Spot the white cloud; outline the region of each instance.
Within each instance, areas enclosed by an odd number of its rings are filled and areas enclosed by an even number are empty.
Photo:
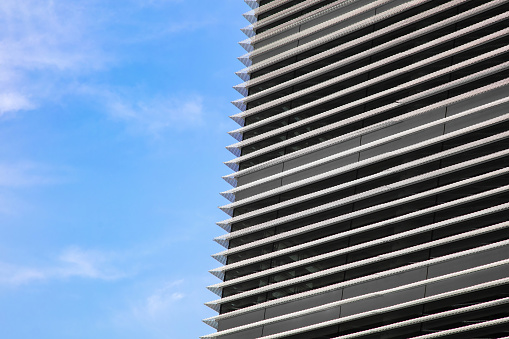
[[[7,92],[3,93],[0,93],[0,115],[3,115],[5,113],[14,111],[27,110],[33,109],[36,106],[24,95],[19,93],[13,92]]]
[[[11,163],[0,163],[0,187],[22,187],[43,185],[59,183],[65,181],[68,175],[66,170],[61,168],[57,168],[38,163],[23,161],[25,162]]]
[[[204,113],[203,98],[199,95],[185,95],[169,97],[137,98],[133,100],[131,95],[119,95],[111,93],[103,92],[104,104],[109,113],[113,118],[129,123],[132,128],[157,136],[166,130],[171,129],[179,129],[193,127],[203,124]]]
[[[36,100],[44,96],[54,96],[55,84],[63,78],[68,78],[74,74],[97,69],[102,67],[108,59],[96,42],[88,33],[92,31],[87,16],[86,3],[79,4],[71,2],[49,0],[45,1],[31,0],[20,1],[14,0],[5,0],[0,2],[0,49],[6,53],[0,53],[0,114],[32,109],[37,106]]]
[[[135,88],[125,90],[103,85],[87,85],[87,79],[94,78],[99,71],[110,69],[114,64],[116,68],[131,57],[127,54],[117,51],[119,46],[129,45],[133,48],[141,43],[184,31],[194,30],[209,24],[206,19],[192,20],[187,19],[147,22],[140,20],[134,11],[136,7],[120,6],[105,8],[104,4],[96,0],[65,1],[61,0],[5,0],[0,2],[0,49],[9,53],[0,53],[0,115],[38,108],[46,101],[57,101],[69,94],[77,94],[102,103],[112,116],[124,121],[130,121],[139,128],[156,135],[168,128],[181,128],[202,123],[202,98],[198,95],[145,96],[137,92]],[[139,3],[139,7],[152,6],[169,6],[182,0],[153,0],[147,1],[131,0]],[[82,90],[89,86],[92,91]]]
[[[157,290],[152,294],[146,298],[142,306],[138,308],[134,308],[134,313],[139,317],[144,317],[148,315],[149,317],[154,318],[166,313],[169,309],[173,305],[179,300],[184,298],[185,294],[179,291],[179,287],[185,282],[182,280],[178,280],[167,283],[164,287]]]
[[[174,321],[169,322],[168,320],[179,316],[179,312],[184,312],[188,302],[184,302],[188,295],[184,291],[189,283],[182,279],[168,281],[162,284],[157,289],[153,287],[136,292],[136,297],[130,293],[127,307],[118,311],[112,319],[114,323],[121,328],[137,327],[141,325],[144,328],[156,332],[164,332],[168,333],[168,329],[174,324]]]
[[[22,1],[10,0],[5,0],[0,3],[0,22],[3,28],[0,32],[0,45],[4,51],[9,49],[9,53],[0,54],[0,64],[8,69],[27,70],[35,70],[50,69],[62,71],[83,71],[103,67],[106,56],[94,37],[94,28],[90,16],[98,14],[92,1],[79,1],[75,2],[47,0],[26,0]],[[100,21],[100,16],[94,18]]]
[[[101,280],[115,280],[127,276],[112,265],[113,256],[107,253],[96,251],[89,251],[81,249],[77,247],[73,247],[63,251],[57,259],[52,263],[46,266],[40,267],[30,267],[5,263],[0,262],[0,284],[14,286],[23,285],[39,281],[58,280],[72,278],[83,278]]]

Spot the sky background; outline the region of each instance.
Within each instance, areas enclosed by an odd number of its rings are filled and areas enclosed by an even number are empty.
[[[216,207],[228,202],[217,193],[231,187],[219,177],[232,172],[221,162],[234,158],[224,147],[236,141],[225,132],[239,127],[227,117],[239,111],[229,102],[241,96],[230,87],[243,82],[233,74],[244,66],[235,59],[246,52],[236,43],[246,38],[239,29],[249,24],[241,14],[251,9],[241,0],[1,0],[0,5],[0,206],[0,338],[72,339],[76,338],[99,339],[164,339],[195,338],[215,331],[200,320],[217,314],[202,303],[218,298],[205,287],[220,281],[207,270],[222,266],[209,256],[223,249],[211,239],[224,233],[215,223],[228,217]]]

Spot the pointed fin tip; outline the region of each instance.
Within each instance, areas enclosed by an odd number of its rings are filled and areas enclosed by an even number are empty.
[[[239,85],[233,86],[233,90],[234,89],[239,93],[245,97],[248,96],[248,90],[244,84]]]
[[[251,38],[249,38],[239,42],[237,43],[248,52],[252,52],[254,48]]]
[[[205,319],[201,320],[206,324],[217,330],[218,328],[218,322],[210,318]],[[208,338],[205,336],[203,336],[199,338]]]
[[[237,58],[240,62],[241,62],[247,67],[251,66],[252,64],[252,60],[250,58],[250,53],[247,53]]]
[[[205,304],[205,305],[214,310],[217,312],[220,312],[220,305],[217,304],[213,302],[208,302],[206,303]]]
[[[227,240],[222,239],[218,238],[215,238],[214,241],[222,246],[227,249],[229,245],[229,241]]]
[[[222,196],[231,202],[235,202],[235,195],[234,193],[230,193],[226,191],[227,192],[220,192],[221,197]]]
[[[224,279],[224,271],[215,269],[211,270],[209,270],[209,274],[210,273],[216,277],[222,280]]]
[[[239,125],[239,126],[244,127],[245,123],[245,122],[244,118],[232,117],[230,118]]]
[[[244,103],[243,99],[239,99],[237,100],[231,101],[232,104],[242,111],[245,111],[247,108],[246,104]]]
[[[236,172],[239,170],[239,164],[233,161],[237,160],[236,159],[226,162],[224,162],[225,165],[231,169]]]
[[[232,153],[234,155],[238,157],[241,155],[241,149],[235,146],[227,146],[226,149]]]
[[[237,182],[236,178],[227,176],[223,176],[222,178],[233,187],[236,187],[237,186]]]
[[[243,134],[238,132],[232,131],[233,132],[229,132],[227,133],[238,141],[242,141],[242,136]]]
[[[257,0],[244,0],[247,5],[253,9],[255,9],[259,7],[259,4]]]
[[[245,69],[235,72],[236,75],[244,81],[246,81],[250,80],[250,76],[247,69]]]
[[[245,121],[243,117],[238,115],[243,113],[238,113],[240,114],[237,114],[230,116],[229,117],[238,124],[242,127],[244,127]]]
[[[243,14],[243,17],[252,24],[253,24],[257,21],[257,17],[254,9]]]
[[[250,38],[254,37],[256,34],[254,28],[254,27],[252,24],[240,29],[244,34]]]
[[[222,292],[222,288],[218,287],[214,287],[214,285],[210,285],[212,286],[207,286],[207,289],[214,293],[220,297],[221,297]]]
[[[230,216],[231,217],[233,217],[233,208],[226,207],[224,206],[220,206],[219,209]]]
[[[219,254],[215,254],[211,256],[213,258],[220,263],[224,265],[226,265],[227,259],[226,261],[226,256],[222,254],[218,253]]]

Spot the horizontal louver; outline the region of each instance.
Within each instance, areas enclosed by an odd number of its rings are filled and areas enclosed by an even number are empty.
[[[242,30],[250,37],[239,43],[249,52],[238,59],[248,67],[236,73],[246,82],[233,87],[245,97],[232,102],[242,111],[230,117],[242,126],[228,133],[238,141],[225,148],[237,157],[224,163],[235,172],[222,177],[234,187],[220,194],[230,201],[219,208],[231,217],[216,224],[228,232],[213,239],[226,249],[212,256],[223,265],[209,271],[222,281],[207,287],[220,298],[205,304],[220,314],[203,320],[218,331],[202,338],[290,338],[509,338],[509,28],[509,0],[246,0],[252,10],[243,15],[251,24]]]

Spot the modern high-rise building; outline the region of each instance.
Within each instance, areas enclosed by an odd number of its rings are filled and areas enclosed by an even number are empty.
[[[229,134],[239,141],[227,147],[237,158],[225,162],[234,172],[223,177],[233,188],[221,194],[231,202],[219,207],[231,217],[218,223],[227,233],[214,239],[226,249],[213,255],[223,266],[210,271],[222,281],[209,287],[219,298],[205,304],[217,311],[219,315],[203,320],[216,330],[202,338],[240,339],[263,338],[315,339],[328,338],[509,338],[509,0],[244,0],[253,9],[243,15],[252,23],[242,31],[250,37],[240,44],[249,52],[239,58],[247,67],[237,73],[244,82],[234,87],[245,97],[233,102],[242,111],[231,118],[241,126]]]

